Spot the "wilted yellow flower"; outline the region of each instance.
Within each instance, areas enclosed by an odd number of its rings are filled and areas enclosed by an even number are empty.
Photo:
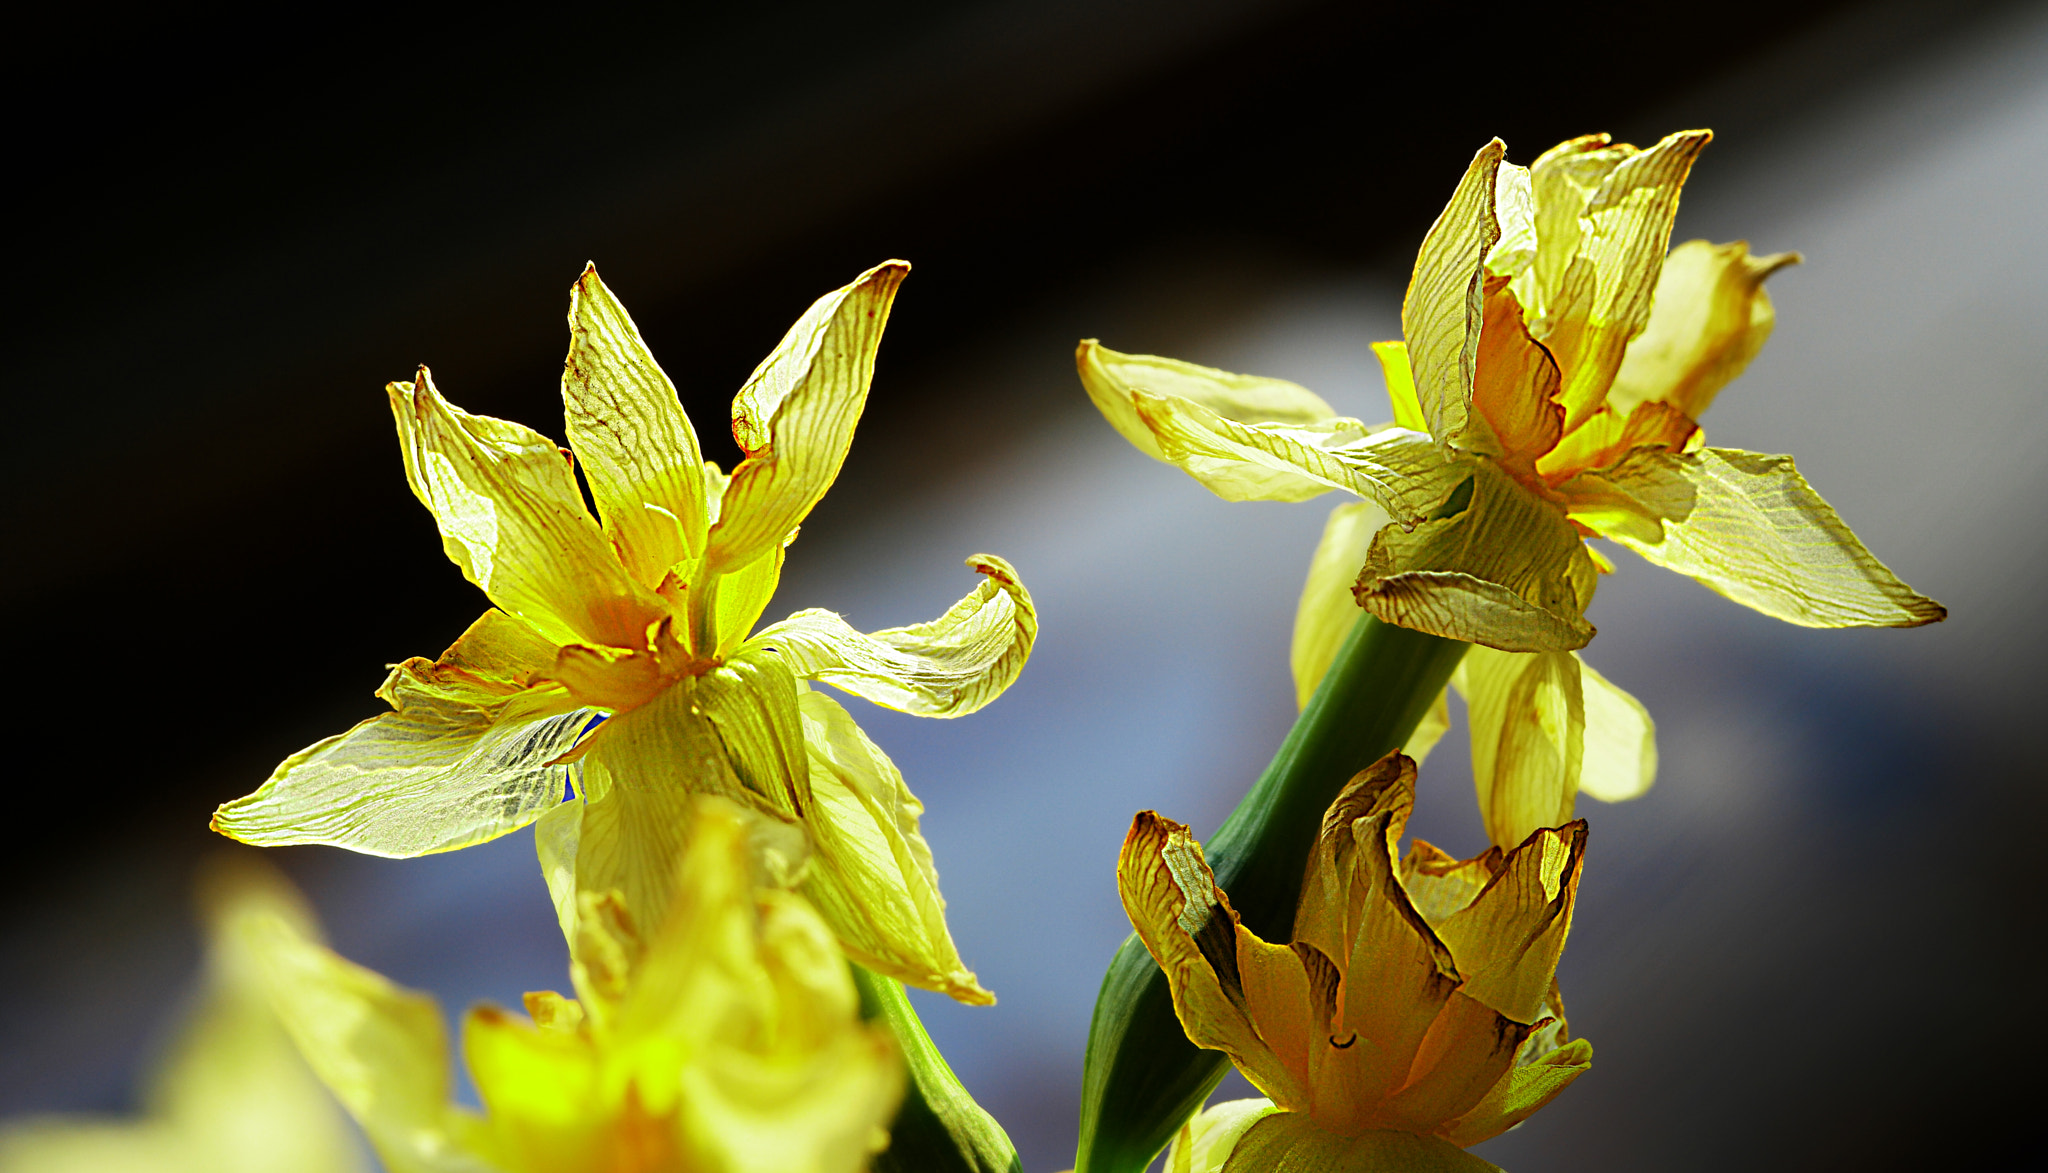
[[[1509,651],[1558,651],[1584,646],[1594,632],[1583,616],[1597,571],[1584,536],[1604,536],[1764,613],[1807,626],[1913,626],[1943,618],[1943,608],[1910,590],[1877,561],[1798,474],[1791,459],[1705,447],[1695,419],[1761,347],[1773,318],[1761,281],[1796,256],[1749,257],[1746,245],[1690,242],[1664,256],[1682,185],[1709,132],[1676,133],[1645,152],[1596,134],[1559,145],[1526,169],[1505,163],[1498,139],[1481,150],[1421,246],[1402,309],[1405,343],[1377,344],[1396,412],[1393,427],[1370,427],[1336,413],[1298,385],[1081,345],[1077,363],[1096,406],[1141,450],[1178,465],[1227,499],[1303,500],[1335,487],[1357,493],[1387,511],[1354,585],[1359,605],[1388,622]]]
[[[1224,1054],[1280,1110],[1253,1120],[1234,1142],[1238,1167],[1346,1170],[1493,1168],[1459,1150],[1498,1134],[1534,1113],[1590,1066],[1591,1047],[1569,1039],[1554,974],[1569,931],[1586,838],[1584,822],[1538,831],[1514,850],[1457,861],[1418,839],[1404,859],[1395,850],[1413,803],[1414,762],[1395,752],[1351,780],[1325,817],[1306,876],[1291,945],[1268,944],[1241,925],[1187,828],[1148,811],[1136,817],[1118,863],[1124,908],[1169,981],[1175,1010],[1191,1041]],[[1221,1146],[1208,1130],[1244,1125],[1252,1104],[1186,1133],[1185,1158],[1194,1168],[1215,1168]]]
[[[451,1060],[440,1012],[434,1001],[338,957],[295,926],[274,918],[248,917],[238,928],[261,963],[272,1001],[306,1058],[362,1125],[390,1170],[520,1173],[852,1173],[882,1147],[903,1087],[902,1059],[884,1030],[863,1024],[845,960],[820,916],[796,893],[757,886],[746,813],[721,799],[699,799],[681,834],[691,839],[673,889],[673,906],[658,929],[643,936],[617,893],[586,893],[572,954],[579,1001],[549,991],[525,996],[529,1018],[484,1005],[469,1011],[463,1049],[485,1110],[480,1116],[450,1102]]]
[[[144,1115],[133,1120],[54,1116],[17,1120],[0,1127],[0,1172],[20,1173],[368,1173],[369,1164],[340,1109],[307,1066],[268,1003],[258,960],[234,926],[256,916],[309,932],[310,914],[289,887],[267,868],[243,858],[214,865],[201,885],[206,924],[206,970],[200,998],[147,1086]]]
[[[522,425],[464,412],[441,397],[423,368],[414,382],[389,385],[410,486],[435,517],[448,555],[495,604],[438,659],[400,663],[377,692],[394,710],[289,757],[258,791],[217,811],[214,829],[255,845],[321,843],[402,858],[489,841],[553,812],[538,839],[568,937],[576,939],[577,892],[621,892],[626,909],[647,929],[666,911],[688,796],[718,794],[806,829],[809,866],[790,869],[855,960],[881,973],[973,1003],[993,1000],[961,962],[947,929],[930,852],[917,828],[921,808],[896,769],[839,704],[803,683],[811,679],[916,715],[952,718],[995,698],[1022,670],[1037,629],[1030,597],[1003,559],[978,554],[967,563],[988,578],[939,619],[863,635],[829,611],[803,610],[749,637],[778,582],[784,548],[839,472],[868,392],[876,347],[907,264],[892,260],[815,302],[733,400],[733,432],[747,456],[729,477],[704,459],[674,390],[622,306],[589,268],[571,291],[572,342],[562,384],[569,438],[601,520],[590,518],[567,451]]]

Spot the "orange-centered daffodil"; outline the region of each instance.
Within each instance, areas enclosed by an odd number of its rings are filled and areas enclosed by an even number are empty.
[[[786,874],[820,909],[850,956],[878,972],[973,1003],[993,1000],[961,962],[947,929],[930,851],[917,830],[921,807],[889,760],[839,704],[805,684],[816,680],[901,711],[942,718],[973,712],[1002,692],[1023,667],[1037,630],[1031,599],[1003,559],[979,554],[968,561],[986,580],[939,619],[864,635],[830,612],[808,609],[753,633],[799,525],[838,475],[867,395],[877,346],[907,264],[892,260],[814,303],[733,399],[733,432],[746,456],[729,477],[704,459],[672,385],[622,306],[589,268],[571,291],[571,344],[561,384],[571,453],[523,425],[464,412],[443,399],[426,372],[388,388],[412,491],[435,516],[447,554],[495,605],[434,662],[418,657],[396,666],[378,693],[394,710],[289,757],[258,791],[217,811],[215,829],[258,846],[317,842],[385,856],[413,856],[477,844],[544,818],[537,841],[567,937],[577,939],[578,893],[616,891],[644,930],[666,914],[689,796],[717,794],[804,829],[806,843],[786,856]]]
[[[1168,1168],[1189,1168],[1198,1149],[1205,1169],[1484,1170],[1493,1166],[1459,1151],[1527,1119],[1590,1066],[1591,1045],[1569,1038],[1554,974],[1569,932],[1586,839],[1584,822],[1538,831],[1517,847],[1459,862],[1418,839],[1404,858],[1396,850],[1414,799],[1415,763],[1396,752],[1354,778],[1327,812],[1309,865],[1291,944],[1266,943],[1241,925],[1187,828],[1148,811],[1136,816],[1117,866],[1122,901],[1142,940],[1168,978],[1176,1013],[1193,1043],[1223,1052],[1272,1103],[1203,1121],[1205,1137],[1188,1132]]]

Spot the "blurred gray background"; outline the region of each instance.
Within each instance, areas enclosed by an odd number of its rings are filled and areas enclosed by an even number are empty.
[[[1639,802],[1581,805],[1594,836],[1562,987],[1595,1068],[1528,1125],[1477,1150],[1510,1170],[2033,1167],[2043,1151],[2029,1120],[2045,923],[2031,856],[2044,810],[2039,763],[2043,458],[2048,416],[2040,320],[2048,283],[2048,9],[2027,5],[1722,5],[1711,26],[1595,6],[1574,17],[1507,16],[1477,51],[1450,40],[1457,22],[1360,6],[1015,3],[883,11],[847,30],[825,5],[667,28],[665,73],[611,29],[601,87],[511,33],[430,28],[347,52],[272,33],[342,70],[263,121],[208,121],[207,93],[140,127],[70,104],[88,145],[62,141],[49,214],[15,243],[57,274],[27,281],[11,407],[24,442],[5,583],[27,640],[14,674],[25,726],[0,1022],[0,1112],[119,1109],[197,962],[184,894],[212,804],[250,790],[285,752],[374,712],[381,663],[441,648],[479,608],[404,489],[376,388],[426,358],[452,400],[560,434],[552,384],[566,286],[588,254],[636,314],[714,445],[730,391],[809,299],[895,252],[914,261],[848,470],[797,543],[770,616],[822,605],[866,629],[931,617],[973,585],[959,560],[984,549],[1012,559],[1040,604],[1044,633],[1024,678],[987,711],[946,723],[853,706],[920,796],[960,949],[1001,1002],[984,1010],[919,996],[932,1035],[1037,1171],[1071,1164],[1082,1045],[1101,968],[1129,928],[1114,895],[1114,854],[1132,812],[1148,806],[1211,831],[1262,766],[1293,718],[1286,645],[1305,562],[1334,499],[1231,505],[1130,449],[1088,407],[1069,362],[1076,338],[1302,381],[1349,415],[1387,416],[1370,342],[1395,336],[1407,262],[1470,152],[1498,131],[1519,163],[1566,135],[1602,128],[1639,143],[1699,124],[1720,132],[1689,184],[1676,234],[1807,255],[1771,281],[1778,331],[1705,420],[1711,443],[1791,454],[1877,554],[1953,616],[1919,631],[1815,632],[1774,623],[1621,551],[1594,604],[1590,663],[1644,700],[1659,723],[1662,777]],[[525,832],[470,852],[397,863],[308,848],[272,853],[307,887],[344,954],[462,1007],[566,984],[565,956]],[[1414,832],[1462,855],[1482,848],[1460,722],[1425,770]],[[127,185],[88,183],[118,146]],[[93,30],[56,29],[53,44],[91,49]]]

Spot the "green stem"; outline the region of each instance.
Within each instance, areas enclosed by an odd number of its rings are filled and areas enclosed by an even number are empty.
[[[892,1127],[889,1147],[875,1157],[869,1168],[876,1173],[1021,1173],[1021,1162],[1005,1131],[966,1091],[924,1029],[900,982],[874,973],[857,964],[850,964],[864,1018],[885,1023],[905,1056],[908,1079],[903,1103]]]
[[[1406,741],[1446,683],[1469,645],[1361,616],[1268,768],[1204,847],[1207,860],[1246,927],[1269,941],[1289,941],[1302,880],[1322,816],[1349,778]],[[1085,1069],[1077,1173],[1140,1173],[1221,1080],[1226,1061],[1222,1053],[1194,1048],[1176,1018],[1166,978],[1135,935],[1120,947],[1104,978],[1092,1020]]]

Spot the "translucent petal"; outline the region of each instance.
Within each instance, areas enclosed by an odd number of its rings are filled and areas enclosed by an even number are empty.
[[[979,586],[935,621],[862,634],[831,611],[803,610],[763,630],[749,646],[775,650],[796,676],[822,682],[887,707],[927,717],[954,717],[974,712],[997,697],[1017,678],[1028,658],[1038,628],[1033,601],[1006,560],[979,553],[966,561],[969,568],[986,576]]]
[[[567,458],[550,440],[520,425],[460,411],[441,397],[424,366],[413,383],[391,383],[387,389],[399,433],[407,477],[415,494],[434,515],[448,556],[501,608],[521,618],[558,645],[579,642],[628,648],[643,645],[648,628],[665,614],[663,606],[620,564],[602,530],[588,515]]]
[[[317,842],[388,857],[408,857],[471,846],[525,826],[560,802],[576,768],[555,761],[574,746],[597,711],[579,706],[558,686],[524,687],[520,678],[553,660],[553,647],[519,619],[492,610],[484,615],[435,662],[416,657],[395,667],[377,693],[395,709],[288,757],[255,793],[221,806],[213,818],[215,831],[262,847]]]
[[[1427,433],[1428,426],[1417,397],[1405,342],[1396,340],[1372,343],[1371,348],[1380,366],[1388,394],[1395,425],[1400,428]]]
[[[1571,818],[1582,769],[1586,721],[1580,662],[1572,652],[1521,654],[1475,646],[1455,669],[1453,681],[1467,702],[1478,805],[1490,840],[1505,850],[1513,849],[1538,828],[1558,826]]]
[[[1275,1170],[1304,1173],[1501,1173],[1497,1167],[1436,1136],[1399,1131],[1375,1130],[1348,1135],[1322,1130],[1306,1114],[1278,1111],[1257,1119],[1237,1140],[1223,1173],[1264,1173]]]
[[[1551,450],[1563,434],[1564,409],[1554,401],[1560,387],[1558,367],[1547,351],[1530,337],[1524,325],[1523,312],[1503,278],[1485,282],[1484,328],[1479,338],[1471,406],[1487,424],[1497,442],[1501,466],[1525,481],[1534,479],[1537,458]]]
[[[733,571],[781,546],[834,481],[845,458],[868,393],[876,352],[897,289],[910,267],[903,261],[888,261],[814,303],[756,369],[732,403],[733,434],[747,456],[731,475],[709,543],[709,567],[721,573]]]
[[[1433,438],[1448,444],[1467,440],[1475,362],[1482,327],[1484,261],[1501,234],[1495,218],[1496,172],[1505,150],[1497,138],[1477,152],[1450,201],[1423,240],[1403,302],[1402,325],[1417,398]],[[1477,450],[1490,450],[1483,442]]]
[[[895,766],[835,701],[821,693],[806,691],[799,697],[809,769],[810,808],[807,820],[815,853],[802,891],[815,903],[850,956],[875,972],[976,1005],[995,1001],[962,962],[945,922],[943,901],[931,852],[918,827],[923,807],[907,787]]]
[[[469,1010],[463,1025],[463,1051],[468,1068],[489,1118],[490,1131],[512,1167],[549,1170],[589,1168],[595,1156],[613,1148],[617,1125],[606,1096],[601,1054],[588,1036],[574,1031],[543,1030],[488,1003]]]
[[[1261,1118],[1277,1110],[1271,1101],[1263,1098],[1251,1098],[1224,1102],[1207,1107],[1182,1126],[1168,1151],[1164,1173],[1219,1173],[1240,1136]]]
[[[1678,452],[1698,446],[1702,439],[1696,423],[1677,409],[1663,402],[1645,401],[1624,412],[1609,406],[1600,408],[1560,440],[1550,451],[1538,460],[1535,470],[1551,485],[1561,484],[1582,471],[1613,465],[1634,449],[1647,446]]]
[[[1462,509],[1423,522],[1410,532],[1395,526],[1383,528],[1374,540],[1354,590],[1360,605],[1386,622],[1504,650],[1561,650],[1584,646],[1595,630],[1583,617],[1598,575],[1576,530],[1554,506],[1530,493],[1489,460],[1468,458],[1460,465],[1473,488]]]
[[[1167,460],[1133,403],[1133,393],[1141,390],[1157,396],[1182,399],[1206,407],[1224,418],[1243,423],[1275,422],[1309,425],[1337,414],[1320,397],[1299,385],[1283,380],[1227,372],[1158,356],[1122,354],[1089,339],[1078,344],[1075,361],[1085,390],[1107,421],[1139,450],[1156,459]]]
[[[1578,791],[1604,802],[1626,801],[1644,794],[1655,781],[1658,759],[1654,723],[1642,703],[1581,661],[1579,665],[1585,716],[1585,741]]]
[[[655,361],[626,310],[600,280],[594,266],[588,266],[572,289],[569,317],[572,337],[561,386],[568,437],[579,459],[605,529],[622,562],[643,587],[655,588],[673,565],[703,552],[707,528],[702,462],[697,439],[671,382]]]
[[[1695,421],[1708,409],[1719,389],[1739,375],[1769,337],[1774,321],[1772,303],[1762,284],[1774,271],[1802,260],[1795,252],[1752,257],[1745,241],[1719,245],[1695,239],[1673,248],[1665,259],[1646,327],[1628,346],[1607,398],[1610,407],[1624,414],[1638,402],[1662,401]]]
[[[1504,162],[1499,163],[1495,185],[1495,217],[1501,233],[1500,239],[1487,251],[1485,268],[1489,276],[1512,279],[1534,264],[1537,250],[1533,181],[1530,169]]]
[[[1791,458],[1708,447],[1686,454],[1640,449],[1610,469],[1580,477],[1562,490],[1573,499],[1573,517],[1652,562],[1690,576],[1731,599],[1779,619],[1809,627],[1916,626],[1946,618],[1943,606],[1913,591],[1872,555],[1829,505],[1804,482]]]
[[[1382,1111],[1388,1122],[1401,1122],[1419,1132],[1430,1131],[1476,1107],[1499,1078],[1510,1069],[1531,1027],[1511,1021],[1460,988],[1445,1002],[1419,1046],[1407,1083],[1389,1099]]]
[[[1470,1146],[1497,1135],[1518,1124],[1549,1103],[1576,1078],[1591,1068],[1592,1046],[1581,1038],[1549,1052],[1535,1061],[1511,1068],[1475,1107],[1452,1123],[1442,1134],[1455,1145]]]
[[[1290,655],[1298,706],[1305,708],[1350,631],[1364,615],[1350,589],[1363,565],[1373,537],[1389,520],[1385,511],[1371,501],[1339,505],[1330,514],[1308,571],[1297,610]]]
[[[1518,1023],[1533,1024],[1541,1017],[1569,933],[1587,838],[1584,820],[1534,833],[1508,854],[1504,868],[1467,907],[1446,919],[1435,930],[1451,951],[1465,980],[1462,992]]]
[[[778,586],[786,547],[777,547],[764,557],[758,558],[732,573],[718,576],[717,581],[715,646],[717,655],[722,658],[731,655],[747,637],[768,605]]]

